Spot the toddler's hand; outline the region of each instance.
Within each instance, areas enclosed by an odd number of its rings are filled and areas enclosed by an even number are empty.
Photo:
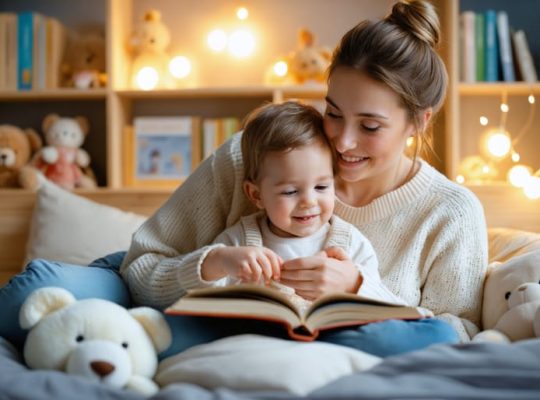
[[[262,277],[266,282],[272,279],[279,280],[281,268],[282,260],[278,255],[268,248],[262,247],[245,246],[235,247],[230,246],[228,247],[221,247],[211,251],[204,262],[203,267],[207,271],[211,270],[218,271],[219,278],[226,276],[230,276],[246,282],[259,283]]]

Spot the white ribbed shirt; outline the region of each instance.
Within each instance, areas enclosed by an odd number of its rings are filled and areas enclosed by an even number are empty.
[[[387,288],[410,305],[427,308],[452,325],[464,341],[477,332],[480,321],[482,287],[487,265],[487,233],[482,206],[472,192],[452,182],[422,160],[420,169],[409,182],[361,207],[352,207],[337,200],[335,214],[358,228],[370,241],[377,255],[380,275]],[[243,169],[239,135],[235,135],[213,155],[206,159],[157,211],[134,234],[131,246],[121,267],[121,272],[129,286],[134,300],[139,304],[164,307],[179,299],[192,284],[200,282],[200,262],[210,250],[219,245],[210,243],[224,230],[255,210],[243,194]]]

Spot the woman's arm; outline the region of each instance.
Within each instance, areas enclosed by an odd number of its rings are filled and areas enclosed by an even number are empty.
[[[204,161],[172,195],[134,234],[130,248],[121,267],[121,274],[128,284],[133,298],[137,304],[141,304],[158,307],[164,307],[175,301],[189,288],[200,284],[200,278],[198,264],[208,252],[221,245],[209,245],[217,235],[227,227],[238,221],[241,216],[254,211],[245,197],[242,188],[243,175],[240,142],[240,135],[236,135],[217,150],[217,152]]]
[[[464,196],[460,196],[460,202],[444,205],[448,210],[447,217],[440,222],[440,228],[434,238],[430,248],[426,264],[428,271],[422,292],[420,306],[431,309],[437,317],[450,323],[456,330],[462,341],[467,341],[479,330],[483,287],[487,264],[487,232],[483,209],[477,198],[471,193],[467,192]]]

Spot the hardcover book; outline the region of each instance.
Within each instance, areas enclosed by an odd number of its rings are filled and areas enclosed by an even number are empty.
[[[317,337],[320,331],[339,327],[352,326],[390,319],[414,320],[434,316],[429,310],[422,308],[390,303],[364,297],[356,294],[342,293],[335,293],[322,296],[313,302],[304,301],[298,301],[299,296],[261,285],[247,284],[241,284],[222,287],[215,287],[192,290],[164,311],[170,315],[183,315],[213,317],[258,319],[279,323],[285,326],[291,338],[304,341],[312,341]]]

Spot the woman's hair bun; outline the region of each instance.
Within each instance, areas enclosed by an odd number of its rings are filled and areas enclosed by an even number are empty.
[[[433,5],[427,1],[421,0],[400,0],[394,4],[390,14],[386,17],[386,21],[394,24],[415,37],[420,40],[427,43],[432,47],[436,47],[440,40],[440,25],[438,16]]]

